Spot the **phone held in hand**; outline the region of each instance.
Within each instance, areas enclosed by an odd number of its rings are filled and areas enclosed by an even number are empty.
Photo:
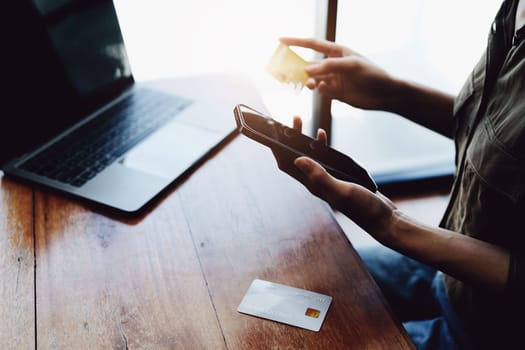
[[[290,127],[288,127],[269,117],[243,104],[235,105],[234,114],[238,129],[243,134],[254,140],[267,146],[273,150],[277,155],[283,155],[284,158],[288,158],[291,163],[297,158],[301,156],[306,156],[314,160],[320,164],[333,176],[344,181],[356,183],[364,187],[373,192],[377,192],[377,185],[366,170],[346,155],[310,137],[305,135]]]

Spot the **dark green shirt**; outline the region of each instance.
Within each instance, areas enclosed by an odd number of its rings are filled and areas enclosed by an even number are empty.
[[[445,274],[445,283],[450,300],[468,332],[481,341],[477,347],[496,348],[507,348],[503,345],[507,340],[511,344],[524,336],[519,332],[525,332],[525,293],[525,93],[525,28],[521,28],[515,37],[514,23],[518,0],[507,0],[502,5],[491,28],[486,51],[468,79],[456,99],[454,107],[456,154],[457,169],[450,202],[441,223],[442,227],[503,247],[511,252],[509,278],[505,292],[493,292],[481,287],[462,282]]]

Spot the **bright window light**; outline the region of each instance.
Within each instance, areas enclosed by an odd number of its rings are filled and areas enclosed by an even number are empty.
[[[451,0],[354,0],[338,2],[337,41],[361,53],[394,75],[440,89],[454,95],[458,93],[485,48],[489,31],[501,0],[478,1],[474,0],[455,1]],[[333,146],[361,161],[373,175],[389,174],[394,171],[417,172],[424,168],[449,167],[453,167],[454,146],[452,140],[389,113],[359,110],[335,101],[332,105],[332,140]]]
[[[162,0],[114,0],[134,75],[137,80],[150,80],[193,75],[224,73],[241,73],[248,77],[259,91],[268,109],[277,119],[290,120],[293,115],[301,115],[307,119],[311,113],[311,93],[305,89],[298,94],[290,87],[279,83],[265,71],[265,67],[278,43],[278,38],[282,36],[292,36],[309,37],[313,36],[315,19],[315,0],[294,0],[280,1],[276,0],[254,1],[232,0],[215,1],[211,0],[182,1]],[[311,59],[313,53],[301,51],[305,59]]]
[[[180,1],[166,0],[114,0],[135,78],[139,81],[194,75],[225,73],[241,73],[248,77],[259,91],[268,109],[276,119],[289,123],[293,115],[301,115],[305,121],[305,130],[309,130],[308,124],[311,117],[311,92],[306,88],[298,93],[291,88],[278,82],[265,71],[265,67],[281,36],[310,37],[314,35],[316,0],[276,0],[254,1],[232,0],[215,1],[211,0]],[[455,1],[451,0],[346,0],[338,2],[337,41],[359,51],[394,74],[456,93],[482,52],[490,25],[501,0],[476,1],[472,0]],[[333,111],[336,118],[340,110],[346,115],[351,108],[335,103]],[[296,50],[304,58],[311,61],[313,54],[307,50]]]
[[[337,41],[360,52],[394,74],[439,88],[454,94],[458,92],[466,78],[479,59],[486,45],[487,37],[493,19],[502,0],[479,1],[475,0],[400,0],[396,1],[384,0],[367,1],[363,0],[339,1]]]

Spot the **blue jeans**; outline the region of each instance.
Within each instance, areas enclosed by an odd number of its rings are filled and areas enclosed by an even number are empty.
[[[452,349],[471,349],[470,342],[449,302],[445,289],[441,272],[383,246],[379,246],[356,248],[356,249],[390,305],[393,312],[402,323],[417,348],[423,350]]]

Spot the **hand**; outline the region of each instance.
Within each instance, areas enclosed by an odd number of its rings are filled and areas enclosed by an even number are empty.
[[[396,92],[395,81],[388,73],[375,65],[363,56],[349,48],[327,41],[315,39],[281,38],[282,43],[291,46],[298,46],[311,49],[325,54],[327,58],[319,62],[310,64],[306,69],[310,77],[306,85],[309,89],[317,89],[319,93],[346,103],[358,108],[369,109],[378,109],[385,110],[392,96]]]
[[[281,148],[279,149],[273,149],[272,147],[272,152],[277,162],[278,168],[282,171],[286,173],[300,182],[304,182],[305,178],[304,174],[294,165],[294,162],[297,157],[297,154],[293,152],[287,152]],[[292,128],[301,133],[302,131],[302,121],[300,117],[294,115],[293,121]],[[327,144],[327,134],[323,129],[319,129],[317,133],[317,141],[325,145]]]
[[[391,240],[393,214],[396,209],[395,205],[387,198],[378,192],[375,194],[360,185],[339,180],[328,174],[322,166],[309,158],[305,157],[295,158],[295,154],[288,155],[272,150],[280,169],[296,179],[308,188],[310,192],[326,201],[334,208],[342,212],[379,241],[386,244]],[[317,131],[317,141],[326,144],[327,140],[327,134],[322,128]],[[296,116],[293,120],[293,128],[300,133],[302,129],[302,120]]]
[[[331,207],[338,210],[348,217],[370,234],[378,241],[388,246],[392,245],[394,237],[393,238],[395,219],[394,213],[398,210],[393,203],[379,192],[374,193],[363,187],[357,184],[347,182],[337,179],[329,174],[324,168],[312,159],[305,157],[300,157],[295,160],[294,164],[298,167],[303,174],[304,179],[302,182],[309,190],[313,194],[319,197],[329,203]]]

